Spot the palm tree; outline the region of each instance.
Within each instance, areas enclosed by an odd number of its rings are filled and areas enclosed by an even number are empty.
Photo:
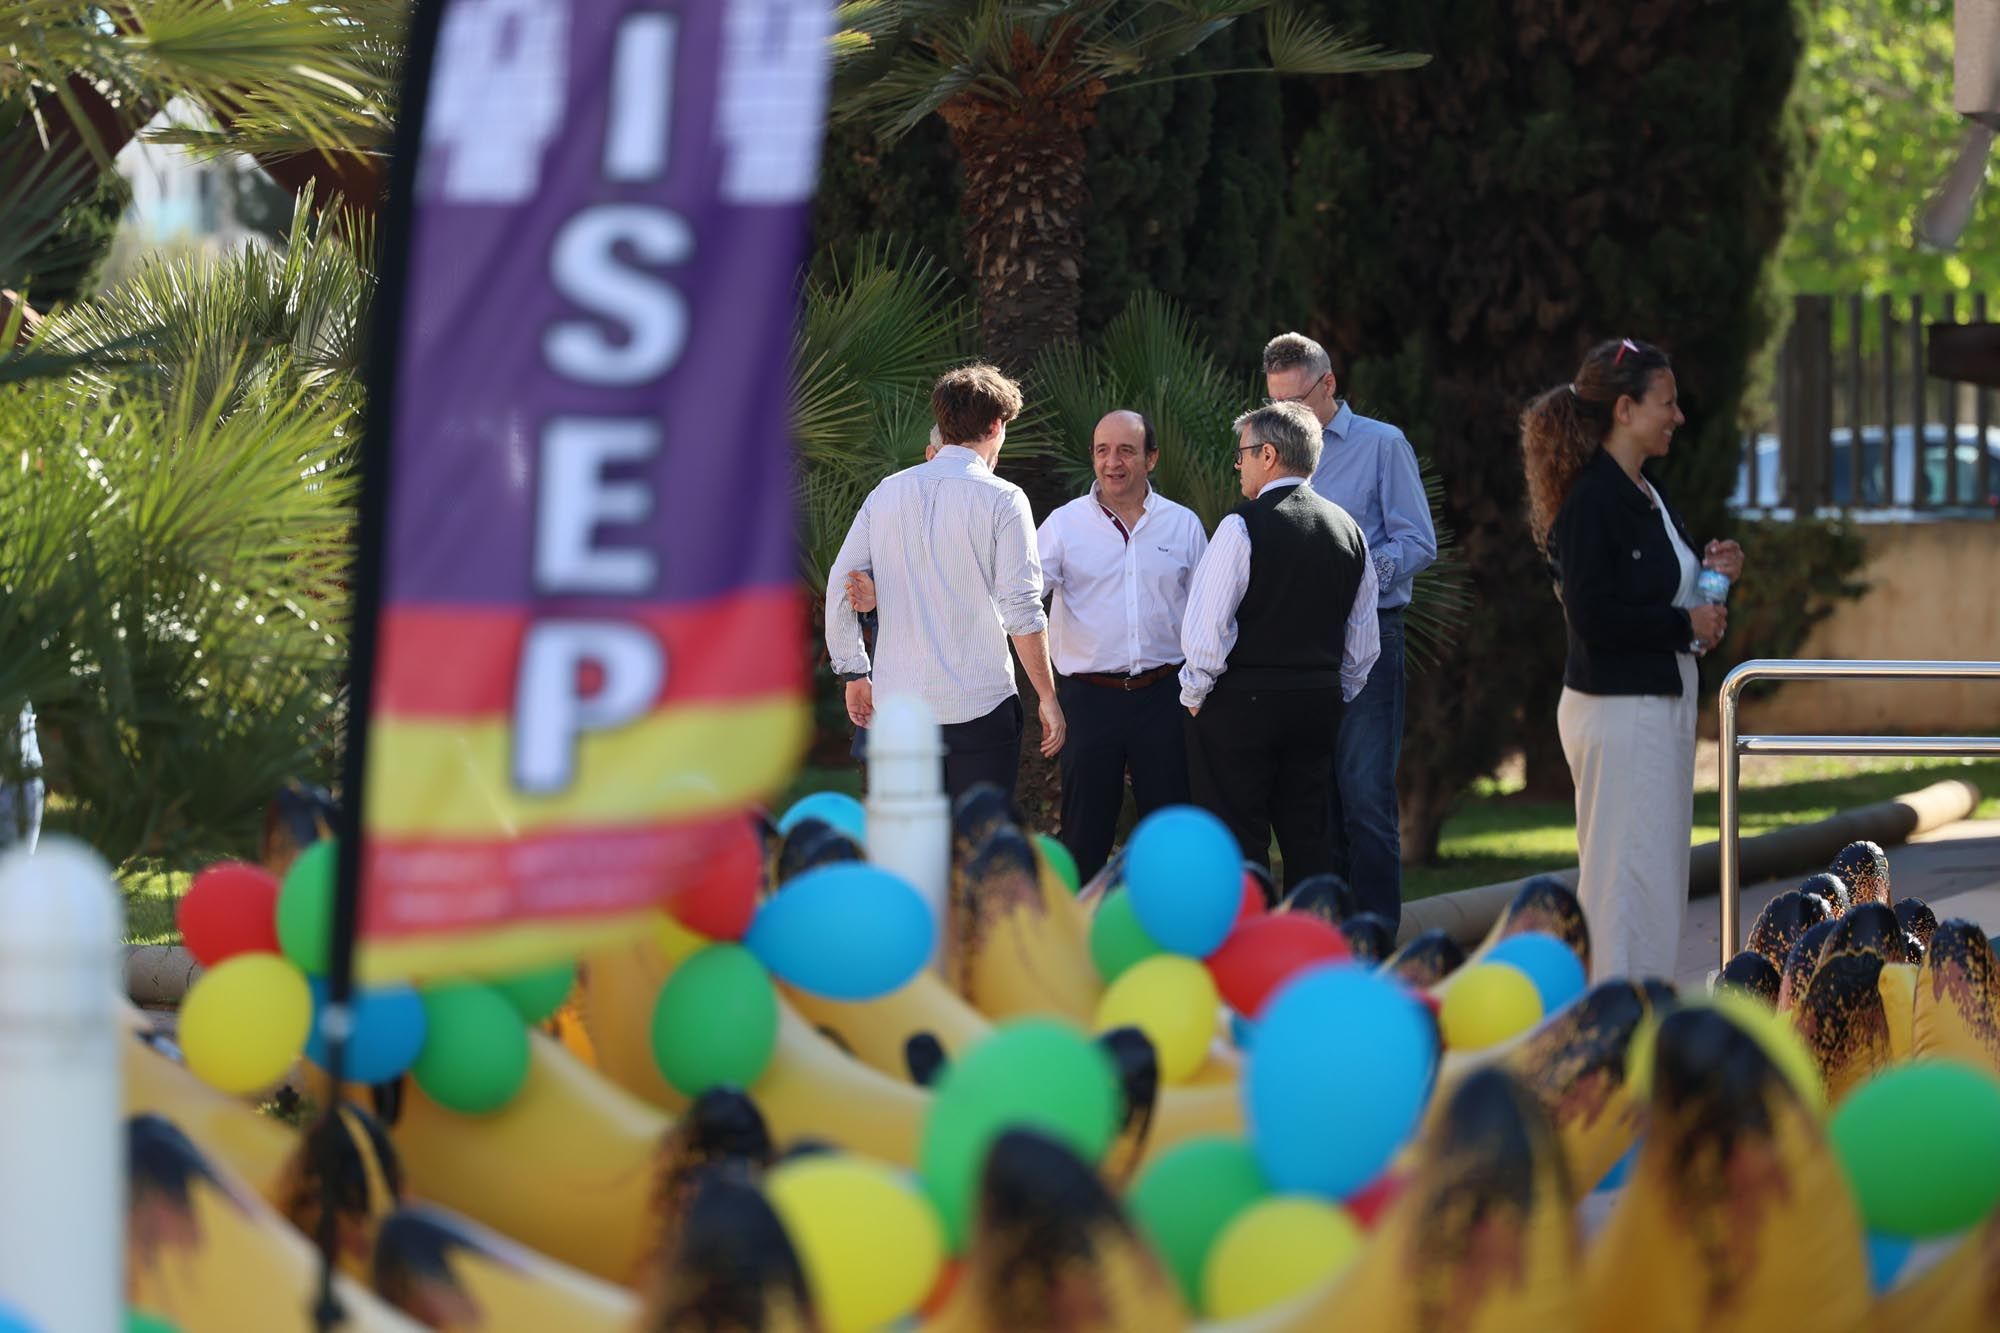
[[[253,851],[267,799],[288,777],[324,781],[332,771],[347,616],[344,580],[352,519],[358,332],[373,282],[334,220],[301,203],[285,253],[148,263],[113,297],[60,310],[43,320],[25,349],[0,361],[0,434],[20,456],[0,481],[0,708],[10,717],[32,700],[42,728],[44,777],[64,808],[52,818],[119,861],[178,867]],[[20,754],[0,754],[0,780],[23,776]]]
[[[936,113],[946,124],[965,173],[963,205],[968,263],[976,278],[984,354],[1012,372],[1027,371],[1041,349],[1078,335],[1087,131],[1099,100],[1118,91],[1182,76],[1158,72],[1242,18],[1262,21],[1269,65],[1195,76],[1250,73],[1339,74],[1414,68],[1428,57],[1384,52],[1275,0],[858,0],[843,7],[842,18],[869,46],[847,61],[835,112],[871,121],[892,139]]]

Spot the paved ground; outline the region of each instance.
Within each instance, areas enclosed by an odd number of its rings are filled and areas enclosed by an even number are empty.
[[[1973,921],[1990,935],[2000,934],[2000,820],[1966,820],[1937,830],[1888,851],[1895,897],[1918,897],[1929,904],[1940,920],[1956,916]],[[1720,963],[1720,899],[1712,896],[1690,902],[1677,968],[1677,981],[1700,984]],[[1803,875],[1744,888],[1740,922],[1745,933],[1763,907],[1774,895],[1796,885]]]

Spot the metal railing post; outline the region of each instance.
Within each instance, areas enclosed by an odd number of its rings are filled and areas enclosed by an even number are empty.
[[[1722,965],[1726,966],[1735,953],[1741,936],[1740,916],[1738,783],[1740,775],[1737,709],[1744,669],[1740,667],[1730,673],[1720,690],[1718,707],[1720,726],[1718,797],[1720,926],[1722,942]]]
[[[2000,679],[2000,662],[1776,659],[1754,659],[1736,666],[1723,681],[1718,700],[1721,739],[1719,749],[1719,888],[1721,900],[1721,962],[1724,967],[1741,947],[1739,801],[1740,759],[1741,755],[1878,755],[1888,757],[2000,757],[2000,737],[1933,737],[1740,735],[1736,706],[1744,687],[1758,680],[1785,681],[1820,679]]]

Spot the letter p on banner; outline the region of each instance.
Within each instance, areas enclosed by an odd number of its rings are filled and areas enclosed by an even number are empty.
[[[808,730],[785,373],[827,97],[830,0],[418,0],[385,240],[370,379],[339,929],[361,980],[508,973],[563,958],[647,921],[793,772]]]

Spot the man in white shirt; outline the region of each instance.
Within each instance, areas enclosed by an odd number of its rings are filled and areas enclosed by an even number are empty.
[[[1160,455],[1151,424],[1141,413],[1121,410],[1105,415],[1093,432],[1091,454],[1095,482],[1089,492],[1050,513],[1037,534],[1045,581],[1052,592],[1050,635],[1068,733],[1061,757],[1061,836],[1086,883],[1108,860],[1123,802],[1127,769],[1139,815],[1189,799],[1186,753],[1177,701],[1180,629],[1195,568],[1207,546],[1206,531],[1195,512],[1160,495],[1149,482]]]
[[[1377,592],[1366,540],[1353,518],[1305,484],[1319,461],[1322,433],[1312,410],[1298,403],[1275,403],[1238,417],[1236,462],[1246,500],[1222,520],[1197,570],[1182,631],[1181,701],[1191,715],[1186,729],[1192,797],[1231,826],[1247,859],[1266,865],[1274,828],[1289,888],[1332,867],[1332,755],[1343,705],[1360,693],[1379,654]]]
[[[1009,422],[1019,414],[1020,388],[990,365],[971,365],[947,372],[932,394],[933,413],[945,444],[930,461],[885,478],[864,501],[828,574],[825,612],[827,645],[835,671],[846,683],[847,713],[858,728],[872,720],[874,688],[921,697],[944,728],[946,790],[953,799],[983,780],[1013,794],[1024,722],[1008,648],[1010,638],[1040,699],[1041,752],[1052,757],[1062,748],[1065,724],[1049,660],[1041,574],[1029,504],[1022,490],[993,474]],[[875,673],[848,592],[848,574],[872,569],[880,618]]]

